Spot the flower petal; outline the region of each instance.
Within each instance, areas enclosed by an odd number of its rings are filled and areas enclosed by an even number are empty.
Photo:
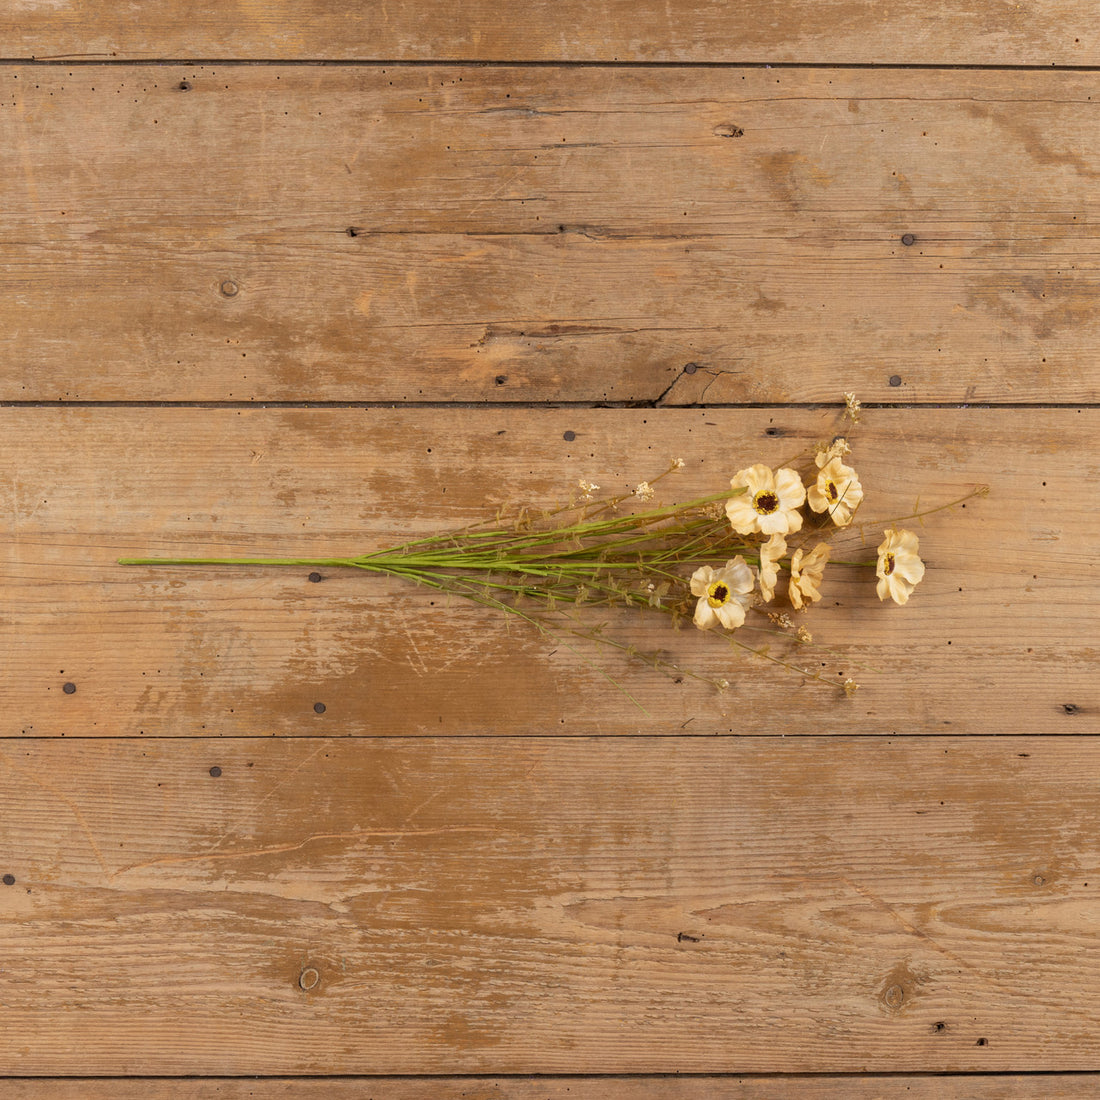
[[[735,488],[746,485],[748,491],[746,495],[751,499],[752,495],[762,490],[774,488],[774,476],[771,468],[764,464],[757,463],[736,473],[731,481],[731,486]]]
[[[722,626],[728,629],[734,629],[743,625],[746,615],[745,607],[736,599],[731,599],[715,612]]]
[[[754,586],[754,578],[752,570],[742,556],[738,555],[735,559],[728,560],[725,567],[721,572],[721,578],[728,586],[732,593],[748,593],[752,591]]]
[[[690,585],[692,594],[697,597],[705,596],[709,586],[714,579],[714,570],[709,566],[704,565],[697,569],[693,574],[690,581]]]
[[[699,629],[706,630],[711,629],[719,623],[719,619],[714,609],[709,606],[706,596],[698,601],[693,618],[693,622]]]
[[[733,530],[740,534],[748,534],[755,533],[758,529],[758,515],[752,506],[752,496],[748,494],[742,494],[726,500],[725,508],[726,514]]]
[[[806,491],[800,476],[795,470],[788,468],[780,468],[775,475],[775,485],[780,498],[781,508],[788,510],[796,508],[802,505],[806,498]]]

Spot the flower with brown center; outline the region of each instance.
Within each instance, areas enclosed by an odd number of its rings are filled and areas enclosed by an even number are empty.
[[[743,625],[747,608],[751,602],[754,583],[752,571],[743,558],[739,555],[719,570],[704,565],[695,571],[691,579],[691,591],[698,599],[693,621],[698,628],[705,630],[720,626],[731,630]]]
[[[825,565],[829,559],[830,549],[826,543],[819,543],[807,556],[802,549],[796,550],[791,558],[791,574],[788,592],[792,605],[797,609],[802,609],[805,603],[814,602],[820,599],[819,586],[821,582]]]
[[[768,466],[758,463],[737,473],[731,480],[731,488],[743,491],[727,500],[725,507],[727,516],[734,531],[743,534],[761,533],[767,535],[792,533],[802,529],[802,516],[798,509],[806,499],[805,488],[797,472],[786,467],[773,472]]]
[[[923,577],[926,568],[918,555],[919,540],[913,532],[903,529],[886,530],[884,542],[878,547],[877,576],[877,593],[880,600],[884,600],[888,597],[901,606],[905,604],[914,588]]]
[[[828,512],[836,527],[844,527],[850,525],[854,513],[863,499],[864,493],[855,471],[843,463],[838,456],[830,460],[820,469],[816,483],[807,489],[807,502],[814,513]]]

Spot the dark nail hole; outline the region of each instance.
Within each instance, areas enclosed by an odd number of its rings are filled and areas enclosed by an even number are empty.
[[[573,430],[568,430],[563,433],[563,439],[566,441],[574,441],[576,438],[576,434]]]
[[[322,581],[322,575],[318,572],[311,572],[308,576],[308,580],[313,583],[318,583]]]
[[[902,383],[902,378],[898,375],[892,375],[888,380],[890,387],[900,387]]]
[[[316,702],[313,707],[315,713],[320,714],[325,713],[326,709],[325,704],[321,702]]]
[[[946,1022],[940,1021],[933,1024],[933,1031],[936,1033],[942,1033],[947,1030],[947,1026]]]
[[[504,385],[507,381],[507,375],[497,375],[495,378],[495,384],[499,386]]]
[[[901,243],[906,246],[912,246],[915,242],[915,236],[911,233],[905,233],[901,238]]]
[[[1065,714],[1072,714],[1077,713],[1080,709],[1078,705],[1070,703],[1064,703],[1063,707]]]
[[[209,771],[210,776],[216,778],[222,776],[222,769],[218,766],[215,765],[210,768]]]
[[[191,89],[191,84],[185,80],[181,80],[177,88],[182,91],[187,91]]]
[[[63,686],[62,690],[66,694],[70,695],[75,693],[77,689],[75,684],[71,682],[66,682]]]
[[[2,880],[4,884],[10,886],[15,884],[16,880],[13,874],[8,873],[4,874]]]
[[[346,232],[348,236],[353,238],[359,236],[361,231],[359,227],[351,226],[347,228]]]
[[[765,435],[771,437],[782,437],[787,433],[781,428],[772,426],[765,429]]]
[[[744,129],[734,124],[717,125],[713,130],[714,136],[729,138],[739,138],[744,136]]]
[[[976,1042],[976,1046],[984,1046],[988,1045],[988,1041],[985,1037],[980,1037]]]

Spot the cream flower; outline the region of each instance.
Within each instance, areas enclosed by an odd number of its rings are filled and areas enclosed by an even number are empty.
[[[761,595],[766,603],[773,599],[779,572],[779,561],[786,554],[787,548],[783,534],[774,534],[760,547],[760,566],[759,577]]]
[[[814,602],[820,599],[819,587],[830,552],[829,546],[824,543],[819,543],[807,556],[802,549],[794,551],[791,561],[791,574],[788,592],[791,602],[796,609],[802,609],[805,603]]]
[[[709,566],[703,566],[696,570],[691,579],[691,592],[699,598],[693,620],[695,625],[704,630],[719,626],[729,629],[735,629],[744,623],[746,610],[750,603],[754,582],[752,571],[740,555],[726,563],[722,569],[716,570]]]
[[[918,555],[919,541],[915,534],[905,529],[891,529],[885,532],[885,539],[878,549],[877,578],[877,593],[880,600],[890,598],[899,605],[904,605],[916,584],[923,578],[925,567]]]
[[[774,472],[765,464],[756,464],[738,472],[731,480],[731,488],[746,490],[729,499],[725,505],[727,516],[734,530],[741,534],[761,533],[767,535],[792,533],[802,529],[802,516],[797,510],[805,501],[805,489],[797,472],[786,467]]]
[[[843,464],[839,457],[834,457],[820,469],[816,483],[807,490],[807,502],[813,511],[819,513],[827,511],[836,526],[843,527],[850,525],[854,513],[863,499],[864,493],[854,469]]]
[[[647,502],[653,499],[655,494],[653,489],[649,482],[644,481],[639,483],[633,491],[633,495],[643,502]]]

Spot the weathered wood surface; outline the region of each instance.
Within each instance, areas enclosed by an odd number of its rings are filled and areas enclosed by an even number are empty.
[[[1084,1074],[925,1076],[893,1074],[837,1077],[793,1076],[585,1076],[407,1078],[379,1077],[343,1078],[214,1078],[72,1079],[0,1081],[0,1100],[69,1100],[78,1089],[81,1100],[148,1100],[169,1096],[175,1100],[360,1100],[776,1100],[792,1096],[804,1100],[890,1100],[901,1095],[907,1100],[1030,1100],[1092,1099],[1100,1089],[1100,1075]]]
[[[516,5],[503,0],[458,0],[430,7],[416,0],[350,4],[336,0],[246,0],[214,6],[190,0],[150,0],[142,5],[141,19],[107,0],[34,0],[13,6],[0,21],[0,56],[135,59],[179,58],[473,60],[548,60],[753,62],[1094,65],[1100,62],[1100,45],[1093,8],[1084,0],[1042,0],[1027,4],[965,3],[949,0],[932,11],[919,0],[904,0],[886,5],[867,0],[825,5],[802,0],[748,0],[734,8],[704,0],[594,0],[536,0]]]
[[[608,633],[733,684],[725,694],[690,680],[680,685],[617,652],[580,643],[574,650],[499,612],[354,570],[324,570],[324,583],[309,583],[307,568],[117,566],[118,556],[335,556],[359,554],[491,517],[501,503],[546,507],[564,501],[580,476],[622,492],[683,456],[688,466],[665,483],[669,501],[723,490],[734,471],[757,460],[776,465],[844,427],[839,410],[707,410],[69,409],[57,407],[0,411],[0,467],[11,471],[3,487],[5,676],[0,687],[4,735],[182,736],[675,733],[1095,733],[1100,610],[1091,576],[1098,526],[1094,506],[1100,427],[1097,410],[868,410],[850,436],[865,490],[866,545],[878,546],[883,521],[954,499],[985,481],[992,494],[918,526],[929,574],[906,608],[878,602],[871,570],[830,565],[821,602],[804,617],[817,642],[838,652],[788,648],[765,631],[739,635],[814,670],[862,684],[855,698],[753,659],[690,627],[677,633],[662,615],[596,610],[582,623],[609,622]],[[826,534],[838,559],[850,543]],[[602,678],[605,670],[644,710]]]
[[[10,66],[0,71],[0,143],[8,158],[0,189],[0,400],[658,401],[665,404],[823,401],[846,389],[878,401],[1093,402],[1100,400],[1100,287],[1096,259],[1096,81],[1090,73],[1046,72],[394,66],[209,66]]]
[[[11,1074],[598,1072],[906,1072],[1089,1069],[1100,1059],[1100,982],[1095,951],[1099,747],[1093,738],[901,738],[891,739],[343,739],[39,741],[5,745],[0,762],[4,992],[3,1064]]]

